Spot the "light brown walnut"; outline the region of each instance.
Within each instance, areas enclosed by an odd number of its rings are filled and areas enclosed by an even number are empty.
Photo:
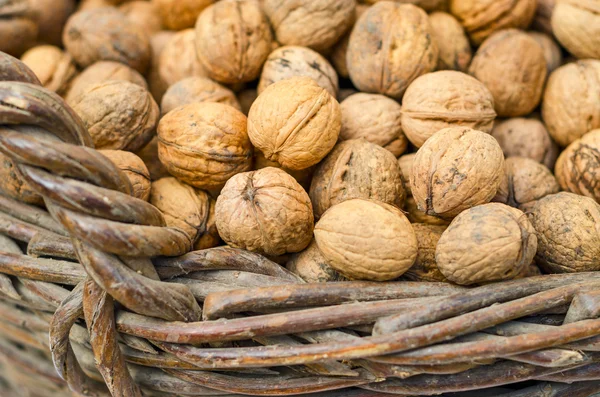
[[[162,22],[167,30],[181,30],[193,27],[198,17],[204,9],[213,4],[215,0],[152,0],[152,4],[156,6],[162,19]]]
[[[405,273],[403,277],[409,280],[415,281],[436,282],[448,282],[447,278],[439,271],[435,257],[435,253],[438,242],[443,232],[446,230],[447,226],[440,226],[418,223],[412,225],[414,231],[417,239],[418,247],[418,253],[417,258],[413,266]]]
[[[161,113],[165,114],[174,109],[180,106],[192,103],[211,102],[222,103],[233,107],[239,110],[241,109],[240,105],[234,93],[227,88],[207,78],[201,77],[189,77],[178,82],[169,87],[162,98],[161,105]]]
[[[552,14],[551,23],[553,33],[558,40],[571,54],[580,59],[600,59],[600,0],[557,0]]]
[[[195,30],[190,28],[175,33],[167,43],[163,47],[158,60],[158,73],[161,80],[164,81],[166,88],[187,77],[207,77],[208,73],[200,61],[197,54],[195,41],[196,37]]]
[[[135,154],[130,152],[119,150],[100,150],[100,152],[119,168],[125,175],[129,181],[132,187],[132,195],[137,198],[147,202],[150,195],[151,181],[148,169],[141,158]]]
[[[432,29],[432,36],[439,50],[439,57],[437,67],[438,70],[454,70],[464,72],[468,70],[472,57],[472,49],[468,38],[462,26],[458,20],[450,14],[443,12],[435,12],[429,15],[429,18]]]
[[[77,69],[70,55],[57,47],[49,45],[37,46],[29,50],[23,55],[21,59],[36,75],[44,87],[61,95],[66,93],[73,79],[77,74]]]
[[[299,276],[305,281],[309,283],[326,282],[346,281],[347,279],[329,265],[321,253],[314,239],[307,248],[300,252],[292,255],[289,260],[285,265],[288,270]]]

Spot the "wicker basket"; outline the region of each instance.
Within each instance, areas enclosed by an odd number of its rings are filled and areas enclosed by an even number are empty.
[[[254,253],[223,247],[188,253],[191,244],[177,230],[166,227],[161,214],[154,207],[129,195],[131,187],[113,165],[91,148],[90,138],[77,116],[59,97],[40,87],[31,72],[16,59],[3,55],[0,60],[0,151],[12,159],[21,175],[44,197],[47,211],[0,196],[0,232],[21,243],[0,246],[0,388],[2,396],[165,396],[298,395],[353,397],[446,395],[459,396],[591,396],[600,390],[600,272],[541,276],[467,289],[446,284],[405,282],[307,284],[278,265]]]

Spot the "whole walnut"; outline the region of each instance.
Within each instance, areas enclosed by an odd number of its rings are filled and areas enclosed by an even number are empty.
[[[463,72],[467,71],[472,58],[472,49],[468,38],[462,26],[458,20],[450,14],[443,12],[435,12],[429,15],[429,19],[432,29],[432,36],[439,50],[439,57],[437,67],[438,70],[454,70]]]
[[[536,262],[544,271],[552,273],[564,273],[596,271],[600,271],[600,205],[590,198],[566,192],[563,192],[547,196],[538,201],[533,208],[530,219],[537,233],[538,239],[538,250],[536,258]]]
[[[29,184],[23,179],[10,158],[1,153],[0,154],[0,192],[5,195],[25,203],[40,206],[44,204],[43,198],[33,190]]]
[[[170,175],[166,169],[160,161],[158,154],[158,137],[156,134],[142,149],[136,151],[136,155],[140,157],[148,169],[151,180],[154,181],[159,179]]]
[[[517,276],[533,261],[538,245],[535,229],[522,211],[499,203],[490,203],[471,208],[458,215],[443,233],[438,242],[435,255],[438,268],[445,277],[452,282],[462,285],[469,285],[511,279]]]
[[[552,139],[543,123],[535,118],[511,118],[498,123],[494,127],[491,134],[498,142],[504,153],[505,157],[527,157],[545,165],[548,168],[553,169],[560,150],[558,146]]]
[[[65,94],[69,87],[72,80],[77,74],[77,70],[70,55],[57,47],[49,45],[43,45],[32,48],[23,55],[21,59],[36,75],[44,87],[61,95]]]
[[[419,209],[429,215],[450,219],[467,209],[490,201],[495,195],[501,182],[504,169],[504,157],[501,149],[496,140],[487,133],[462,127],[454,127],[441,130],[432,136],[419,150],[414,160],[411,178],[411,191]]]
[[[241,108],[234,93],[227,88],[207,78],[201,77],[190,77],[179,81],[169,87],[162,98],[161,107],[162,114],[165,114],[177,107],[196,102],[216,102],[228,105],[240,110]]]
[[[143,147],[152,139],[159,117],[159,108],[148,91],[136,84],[124,81],[109,80],[103,83],[88,86],[86,91],[74,99],[71,104],[74,111],[79,115],[92,138],[96,149],[109,149],[135,151]]]
[[[441,129],[458,126],[471,128],[488,133],[492,130],[494,120],[496,116],[494,109],[494,99],[486,86],[474,78],[461,72],[451,71],[440,71],[427,74],[416,79],[407,89],[403,99],[402,116],[402,127],[407,137],[416,147],[420,147],[434,134]]]
[[[200,61],[197,54],[195,41],[197,36],[193,29],[186,29],[176,33],[164,46],[160,54],[159,60],[158,71],[160,77],[168,87],[185,78],[190,77],[207,77],[208,73]]]
[[[349,29],[339,41],[335,45],[331,51],[329,58],[339,77],[349,78],[347,63],[347,50],[350,36],[352,29]],[[358,19],[369,7],[367,4],[357,4],[355,10],[353,22],[353,26]]]
[[[537,107],[540,102],[547,74],[547,68],[543,50],[538,43],[524,32],[514,29],[499,31],[489,37],[476,52],[468,72],[487,86],[493,96],[497,114],[502,117],[515,117],[529,114]]]
[[[150,43],[152,51],[152,56],[150,68],[147,74],[147,81],[150,91],[157,102],[161,101],[162,97],[169,85],[160,74],[159,65],[160,67],[160,56],[167,43],[174,37],[176,33],[172,31],[161,31],[150,36]]]
[[[133,189],[131,194],[135,197],[142,200],[147,201],[150,195],[151,181],[148,169],[141,158],[135,154],[130,152],[119,150],[100,150],[99,152],[109,159],[113,163],[123,172],[130,182]]]
[[[21,17],[14,17],[10,18],[0,18],[0,36],[2,40],[0,44],[0,51],[18,57],[22,55],[27,50],[35,45],[38,34],[38,26],[33,20]]]
[[[131,23],[138,26],[150,36],[162,30],[162,22],[160,13],[158,7],[153,3],[146,1],[138,0],[140,1],[132,1],[122,4],[119,9],[127,18]]]
[[[317,219],[329,208],[343,201],[356,198],[376,200],[402,208],[406,195],[403,185],[401,172],[395,157],[388,151],[363,139],[358,139],[340,142],[318,166],[312,180],[309,193],[313,206],[314,215]]]
[[[412,225],[414,231],[417,239],[418,247],[418,253],[417,258],[413,266],[407,270],[403,277],[409,280],[417,281],[436,282],[449,282],[446,278],[439,270],[436,262],[435,255],[437,245],[440,238],[447,227],[418,223]]]
[[[549,35],[538,32],[532,31],[527,33],[530,37],[534,39],[542,48],[546,61],[548,73],[550,73],[559,67],[563,64],[563,58],[561,49],[554,39]]]
[[[469,35],[472,42],[476,45],[480,44],[495,32],[504,29],[513,28],[526,29],[531,23],[535,14],[537,5],[536,0],[506,0],[502,1],[494,0],[450,0],[450,11],[462,24]]]
[[[532,28],[536,30],[547,34],[548,35],[553,35],[553,32],[551,23],[551,19],[555,5],[555,0],[537,0],[537,7],[535,15],[532,24]]]
[[[240,105],[242,112],[247,116],[252,105],[258,96],[257,90],[251,88],[243,90],[237,94],[237,100]]]
[[[62,42],[62,33],[64,25],[68,18],[75,11],[75,0],[29,0],[29,13],[38,26],[38,40],[55,46],[61,46]]]
[[[589,58],[600,59],[600,0],[557,0],[552,15],[551,22],[553,33],[560,43],[572,54],[578,58],[583,59]]]
[[[288,173],[276,168],[269,167],[260,170],[237,174],[228,181],[217,199],[216,208],[216,223],[221,238],[231,246],[273,256],[300,251],[307,247],[312,239],[314,220],[311,204],[307,193]]]
[[[560,189],[558,182],[550,170],[544,165],[532,159],[521,157],[510,157],[505,159],[505,172],[501,184],[493,201],[499,202],[526,211],[531,208],[536,201],[548,195],[558,193]]]
[[[448,7],[449,0],[392,0],[399,3],[406,3],[413,4],[427,11],[431,11],[444,10]],[[365,3],[370,4],[374,4],[381,1],[388,1],[386,0],[361,0]]]
[[[220,1],[206,8],[198,18],[195,29],[197,54],[209,77],[219,82],[226,83],[241,83],[253,80],[259,76],[262,67],[272,49],[272,33],[268,22],[258,2],[251,0],[232,0],[228,1]]]
[[[419,209],[415,200],[412,196],[408,196],[406,200],[405,205],[405,209],[406,215],[410,222],[414,224],[416,223],[420,223],[437,226],[447,226],[450,222],[450,220],[446,220],[435,216],[428,215]]]
[[[552,138],[561,146],[566,146],[578,139],[591,130],[600,128],[600,60],[584,60],[567,64],[557,69],[550,75],[546,88],[542,105],[542,114],[543,120]]]
[[[107,80],[122,81],[133,83],[147,90],[147,84],[145,79],[140,73],[126,65],[118,62],[106,61],[99,61],[84,69],[79,75],[74,78],[66,95],[66,101],[71,105],[76,98],[86,92],[90,86],[96,85],[106,82]]]
[[[246,129],[247,119],[241,112],[231,106],[219,103],[205,102],[185,105],[171,111],[161,119],[158,128],[159,145],[158,150],[160,160],[169,172],[181,181],[198,188],[209,190],[216,190],[221,188],[229,178],[240,172],[248,171],[251,167],[252,159],[252,148]]]
[[[251,108],[248,117],[248,134],[253,145],[263,153],[268,160],[276,161],[284,167],[295,170],[305,169],[317,163],[326,156],[336,143],[341,126],[341,113],[339,104],[325,89],[321,87],[313,80],[307,77],[295,77],[272,84],[256,99]]]
[[[254,169],[257,170],[269,167],[273,167],[282,169],[287,173],[291,175],[301,186],[307,190],[309,189],[314,172],[316,167],[312,166],[306,169],[300,170],[293,170],[283,167],[276,162],[266,159],[263,153],[258,150],[256,150],[254,154]]]
[[[347,54],[348,69],[351,80],[360,91],[384,94],[397,99],[402,98],[404,92],[410,83],[419,76],[434,71],[438,61],[438,49],[431,37],[431,27],[426,13],[416,6],[385,1],[376,4],[371,7],[359,18],[351,34]]]
[[[405,273],[415,262],[417,255],[417,240],[411,224],[398,208],[387,204],[372,200],[354,199],[345,201],[330,208],[321,218],[315,227],[314,234],[318,247],[328,264],[344,276],[352,280],[362,280],[385,281],[394,279]]]
[[[327,50],[335,44],[352,25],[355,17],[356,0],[263,0],[262,5],[265,12],[268,17],[275,34],[277,42],[283,45],[295,45],[308,47],[320,52]]]
[[[84,68],[100,60],[115,61],[126,64],[141,73],[145,73],[149,65],[151,53],[148,35],[140,28],[128,20],[124,14],[111,7],[106,7],[77,12],[70,17],[65,26],[63,34],[63,41],[66,49],[76,62]]]
[[[592,198],[600,203],[600,129],[596,129],[586,134],[581,138],[570,144],[561,154],[556,162],[555,173],[559,183],[563,190]]]
[[[193,27],[198,17],[203,10],[212,4],[213,4],[214,0],[152,0],[152,4],[158,8],[163,23],[166,29],[173,30],[181,30]]]
[[[338,87],[338,77],[335,71],[331,65],[323,56],[309,48],[293,46],[284,46],[276,49],[269,55],[263,68],[258,86],[258,94],[261,94],[269,85],[282,80],[297,76],[304,76],[312,78],[318,84],[329,92],[334,98],[337,97]]]
[[[314,239],[307,248],[300,252],[293,254],[285,265],[288,270],[299,276],[305,281],[309,283],[326,282],[344,281],[348,280],[329,265],[321,253]]]
[[[412,173],[412,168],[414,160],[416,153],[409,153],[402,156],[398,158],[398,164],[400,168],[404,188],[408,195],[412,195],[410,188],[410,176]]]

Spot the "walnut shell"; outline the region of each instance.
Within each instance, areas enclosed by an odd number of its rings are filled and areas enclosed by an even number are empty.
[[[131,1],[123,4],[119,7],[119,11],[121,11],[131,23],[138,26],[150,36],[162,30],[162,22],[160,13],[158,7],[153,3],[147,1],[143,1]]]
[[[600,203],[600,128],[589,132],[579,139],[570,144],[561,154],[556,162],[555,174],[562,189],[570,192],[589,197]]]
[[[282,80],[297,76],[304,76],[312,78],[317,84],[326,89],[335,99],[338,91],[338,77],[335,71],[329,62],[322,56],[309,48],[293,46],[284,46],[275,50],[269,55],[263,68],[258,86],[258,94],[260,95],[269,85]]]
[[[36,75],[44,87],[61,95],[67,91],[72,80],[77,74],[77,69],[70,55],[57,47],[49,45],[43,45],[32,48],[23,55],[21,59]]]
[[[566,192],[563,192],[547,196],[538,201],[533,208],[530,219],[538,235],[538,250],[536,258],[537,263],[544,271],[552,273],[564,273],[594,271],[600,271],[600,205],[590,198]]]
[[[283,45],[295,45],[308,47],[320,52],[324,51],[332,47],[352,25],[355,15],[356,0],[351,0],[262,0],[263,8],[273,28],[277,42]]]
[[[292,252],[298,252],[307,247],[312,239],[314,221],[311,204],[308,195],[295,179],[280,169],[270,167],[259,170],[243,173],[234,176],[228,181],[217,199],[216,208],[216,222],[219,233],[223,240],[231,246],[274,256]]]
[[[254,159],[254,169],[257,170],[269,167],[273,167],[282,169],[287,173],[291,175],[301,186],[307,190],[310,186],[314,171],[316,167],[312,166],[306,169],[300,170],[293,170],[283,167],[276,162],[266,159],[263,153],[256,149]]]
[[[450,14],[443,12],[435,12],[429,15],[429,19],[432,29],[432,35],[439,51],[439,57],[437,67],[438,70],[454,70],[463,72],[467,71],[472,58],[472,49],[468,38],[462,26],[458,20]]]
[[[341,141],[318,166],[313,177],[309,193],[313,206],[314,215],[317,219],[329,208],[343,201],[356,198],[376,200],[393,205],[399,208],[403,207],[406,196],[403,186],[401,172],[395,157],[388,151],[363,139]]]
[[[407,194],[407,195],[411,195],[410,184],[410,176],[412,173],[412,168],[414,160],[416,153],[410,153],[402,156],[398,158],[398,163],[401,173],[404,188]]]
[[[435,257],[436,246],[442,234],[446,230],[447,226],[438,226],[418,223],[412,225],[414,231],[417,239],[418,247],[418,253],[417,258],[413,266],[407,270],[403,277],[409,280],[417,281],[436,282],[448,282],[447,278],[439,271]]]
[[[88,86],[86,91],[74,99],[71,104],[74,111],[79,115],[91,136],[97,149],[109,149],[135,151],[143,147],[152,139],[159,117],[159,108],[148,91],[136,84],[124,81],[109,80],[103,83]]]
[[[591,130],[600,128],[600,60],[584,60],[565,65],[557,69],[550,75],[546,88],[542,105],[542,117],[551,136],[560,146],[566,146],[578,139]]]
[[[349,29],[333,48],[329,56],[331,63],[340,77],[349,78],[349,74],[347,64],[347,50],[352,29]],[[353,24],[357,21],[360,16],[370,7],[365,4],[357,4],[355,10]]]
[[[209,77],[223,83],[236,83],[247,82],[255,79],[259,76],[262,67],[272,49],[272,33],[267,20],[258,2],[250,0],[232,0],[230,1],[220,1],[206,8],[200,15],[197,21],[195,30],[197,54]]]
[[[148,169],[151,180],[154,181],[159,179],[170,175],[166,169],[162,164],[158,156],[158,137],[156,134],[150,141],[150,142],[141,149],[136,152],[136,155],[140,157]]]
[[[428,215],[419,209],[415,200],[412,196],[408,196],[405,202],[405,207],[406,215],[410,222],[414,224],[416,223],[420,223],[437,226],[446,226],[450,224],[450,220],[446,220],[435,216]]]
[[[441,130],[430,138],[419,150],[414,160],[411,178],[411,190],[419,209],[430,215],[438,216],[447,219],[451,219],[466,209],[489,202],[495,195],[501,182],[504,169],[504,157],[501,149],[496,140],[487,133],[462,127],[455,127]]]
[[[151,65],[148,73],[147,74],[147,81],[149,89],[157,103],[160,103],[163,95],[167,89],[169,85],[160,74],[160,56],[170,40],[177,34],[171,31],[162,31],[155,34],[150,37],[150,42],[152,53]]]
[[[100,60],[116,61],[126,64],[141,73],[145,73],[149,65],[151,53],[148,35],[140,28],[128,20],[124,14],[111,7],[106,7],[76,12],[70,17],[65,26],[63,34],[63,40],[65,47],[75,61],[82,67],[86,67]]]
[[[491,134],[498,142],[504,153],[505,157],[527,157],[545,165],[548,168],[553,169],[560,150],[558,146],[552,139],[543,123],[537,119],[531,118],[511,118],[496,124],[493,129]]]
[[[152,0],[152,4],[156,6],[162,19],[162,22],[167,30],[181,30],[193,27],[198,17],[203,10],[212,4],[213,4],[214,0]]]
[[[449,280],[460,285],[469,285],[487,282],[511,279],[520,274],[532,261],[536,253],[538,243],[535,230],[523,212],[517,209],[498,203],[491,203],[468,209],[457,216],[443,233],[437,245],[435,256],[439,270]]]
[[[418,77],[434,70],[438,61],[438,50],[431,37],[431,27],[426,13],[421,9],[409,4],[399,4],[391,2],[380,2],[371,7],[359,18],[351,34],[347,54],[348,69],[351,80],[360,91],[384,94],[399,100],[411,82]]]
[[[417,255],[417,239],[410,223],[398,208],[387,204],[372,200],[353,199],[345,201],[330,208],[316,225],[314,233],[318,247],[328,264],[347,278],[355,280],[364,280],[383,281],[395,279],[405,273],[415,262]]]
[[[462,126],[489,133],[492,129],[496,114],[492,95],[485,85],[474,78],[463,73],[454,71],[441,71],[427,74],[416,79],[407,89],[403,99],[402,116],[402,127],[407,137],[416,147],[420,147],[434,134],[438,131],[445,128]]]
[[[24,181],[10,158],[1,153],[0,154],[0,192],[5,195],[25,203],[40,206],[44,204],[43,197],[36,193],[26,181]]]
[[[256,89],[245,89],[237,94],[237,100],[240,105],[242,112],[247,116],[252,105],[258,96],[258,93]]]
[[[553,33],[560,43],[572,54],[578,58],[583,59],[589,58],[600,59],[600,0],[557,0],[556,5],[553,11],[551,22]]]
[[[489,37],[481,46],[476,53],[470,66],[469,73],[485,84],[494,97],[495,109],[499,116],[506,117],[515,117],[529,114],[537,107],[540,102],[547,74],[547,68],[543,50],[536,41],[524,32],[513,29],[498,32]]]
[[[12,18],[0,18],[0,37],[2,37],[2,41],[0,44],[0,51],[7,53],[16,57],[18,57],[30,48],[34,47],[38,32],[38,27],[36,23],[30,19],[18,17]]]
[[[38,25],[38,40],[56,46],[62,46],[62,35],[64,24],[75,9],[75,0],[28,0],[30,9],[29,13]]]
[[[168,88],[162,99],[161,106],[162,115],[180,106],[192,103],[209,102],[216,102],[228,105],[240,110],[241,108],[234,93],[227,88],[207,78],[201,77],[190,77],[179,81]]]
[[[135,154],[130,152],[119,150],[100,150],[99,152],[109,159],[113,163],[124,173],[131,184],[132,188],[132,195],[137,198],[147,202],[150,195],[151,183],[150,174],[142,159]]]
[[[295,274],[299,276],[305,281],[309,283],[325,282],[346,281],[347,279],[329,265],[327,263],[320,251],[314,239],[307,248],[300,252],[292,255],[286,264],[286,268]]]
[[[541,47],[543,51],[546,62],[548,73],[550,73],[562,65],[563,61],[562,50],[553,38],[549,35],[543,33],[531,31],[526,33],[537,42]]]
[[[168,87],[185,78],[190,77],[207,77],[208,73],[200,61],[197,54],[195,41],[197,36],[193,29],[187,29],[176,33],[168,42],[162,50],[159,59],[158,72],[160,77]]]
[[[231,106],[219,103],[206,102],[202,103],[193,103],[174,109],[162,118],[158,126],[158,134],[159,140],[158,151],[160,160],[170,173],[181,181],[198,188],[209,190],[220,189],[230,177],[236,174],[250,169],[252,161],[252,149],[246,128],[247,119],[241,112]]]
[[[294,77],[270,85],[255,101],[250,110],[248,118],[248,133],[253,145],[261,151],[267,159],[274,161],[289,169],[298,170],[307,168],[319,162],[334,146],[338,138],[341,125],[341,113],[339,104],[325,89],[321,87],[313,80],[307,77]]]
[[[401,106],[395,101],[382,95],[376,94],[359,93],[350,96],[340,103],[342,121],[339,140],[363,139],[383,147],[391,152],[395,156],[399,156],[407,150],[408,141],[402,130],[401,121]]]
[[[535,14],[537,4],[535,0],[507,0],[503,1],[493,0],[450,0],[450,12],[461,22],[473,43],[477,45],[481,43],[495,32],[504,29],[513,28],[526,29],[531,23]]]
[[[535,15],[531,27],[536,30],[544,33],[548,35],[553,35],[553,32],[551,23],[551,19],[555,5],[555,0],[537,0],[537,6]]]

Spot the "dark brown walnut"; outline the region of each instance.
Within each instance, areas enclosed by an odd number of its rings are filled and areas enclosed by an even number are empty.
[[[359,93],[350,96],[340,103],[342,121],[339,140],[362,139],[383,147],[388,150],[395,156],[399,156],[407,150],[408,141],[402,130],[401,121],[401,106],[395,101],[382,95],[376,94]]]
[[[451,71],[440,71],[427,74],[416,79],[407,89],[403,99],[402,116],[402,128],[407,137],[416,147],[420,147],[434,134],[438,131],[445,128],[462,126],[489,133],[492,129],[494,120],[496,116],[494,109],[494,99],[486,86],[474,78],[461,72]]]
[[[75,0],[29,0],[29,15],[38,24],[38,40],[42,42],[57,46],[61,46],[62,42],[62,33],[64,25],[68,18],[75,11]]]
[[[498,142],[504,153],[505,157],[527,157],[543,164],[550,169],[553,169],[560,150],[558,146],[552,139],[543,123],[535,118],[512,118],[500,122],[495,125],[491,134]]]
[[[123,4],[119,7],[119,11],[121,11],[131,23],[138,26],[149,36],[150,36],[162,30],[162,22],[158,7],[153,3],[146,1],[131,1]]]
[[[150,43],[152,52],[152,56],[150,68],[147,74],[147,81],[149,89],[157,103],[161,103],[160,102],[164,93],[168,89],[168,84],[163,77],[161,77],[159,70],[160,56],[163,50],[176,33],[171,31],[161,31],[150,36]]]
[[[149,65],[151,54],[148,34],[128,20],[124,14],[111,7],[106,7],[77,12],[70,17],[65,26],[63,34],[63,41],[66,49],[77,63],[84,68],[100,60],[115,61],[126,64],[141,73],[145,73]]]
[[[151,0],[153,5],[155,5],[159,11],[163,23],[166,29],[173,30],[181,30],[193,27],[198,17],[204,9],[214,3],[214,0]]]
[[[555,175],[563,190],[589,197],[600,203],[600,128],[589,132],[579,139],[570,144],[561,154],[556,162]]]
[[[396,158],[388,151],[363,139],[357,139],[340,142],[331,152],[317,167],[311,183],[309,194],[312,202],[315,217],[319,218],[329,208],[344,201],[355,198],[376,200],[402,208],[406,197],[403,185],[401,172]]]
[[[160,54],[158,69],[159,77],[165,82],[166,88],[185,78],[190,77],[207,77],[207,71],[199,60],[196,50],[195,39],[196,35],[193,29],[186,29],[176,33],[164,46]]]
[[[462,26],[458,20],[450,14],[443,12],[435,12],[429,15],[433,38],[439,50],[439,57],[437,67],[438,70],[454,70],[463,72],[467,71],[472,58],[472,49],[468,38]]]
[[[250,109],[252,105],[258,96],[258,90],[251,88],[240,91],[237,95],[237,100],[240,105],[241,109],[244,114],[248,115]]]
[[[347,63],[347,51],[350,35],[352,29],[349,29],[333,48],[329,56],[331,62],[339,77],[345,78],[349,78]],[[358,19],[369,7],[367,4],[357,4],[355,10],[353,24],[354,25]]]
[[[43,45],[32,48],[23,55],[21,59],[36,75],[44,87],[61,95],[66,93],[72,80],[77,74],[77,69],[70,55],[57,47],[49,45]]]
[[[294,77],[270,85],[255,101],[250,110],[248,118],[248,133],[253,145],[263,153],[268,160],[275,161],[284,167],[295,170],[305,169],[317,163],[325,157],[335,144],[338,138],[341,125],[341,113],[339,104],[325,89],[321,87],[313,80],[307,77]]]
[[[553,32],[551,22],[552,13],[555,6],[555,0],[537,0],[537,6],[535,15],[531,27],[536,30],[544,33],[548,35],[553,35]]]
[[[600,0],[557,0],[552,15],[551,23],[553,33],[560,43],[572,54],[580,59],[592,58],[595,59],[600,59]]]
[[[312,239],[314,223],[312,208],[308,195],[295,179],[282,170],[270,167],[259,170],[243,173],[234,176],[228,181],[217,199],[215,216],[218,230],[222,239],[231,246],[273,256],[300,251],[307,247]]]
[[[410,188],[410,176],[412,173],[412,168],[414,160],[416,153],[409,153],[411,154],[406,154],[398,158],[398,164],[400,168],[404,188],[408,195],[412,195]]]
[[[323,56],[307,47],[289,46],[284,46],[276,49],[269,55],[263,68],[258,86],[258,94],[262,93],[269,85],[282,80],[297,76],[304,76],[312,78],[318,84],[325,89],[335,98],[338,92],[338,77],[335,71],[331,65]]]
[[[40,206],[44,204],[43,198],[35,192],[27,182],[23,180],[11,159],[0,152],[0,192],[5,195],[25,203],[36,205]]]
[[[356,0],[322,0],[318,1],[308,0],[263,0],[262,5],[274,31],[277,42],[283,45],[295,45],[309,47],[320,52],[330,49],[351,27],[355,17]]]
[[[452,282],[463,285],[469,285],[515,278],[533,261],[538,245],[535,229],[522,211],[499,203],[491,203],[468,209],[457,216],[443,233],[437,245],[435,257],[438,268],[445,277]]]
[[[200,61],[206,70],[208,76],[217,81],[231,84],[247,82],[255,79],[259,76],[262,67],[272,49],[272,33],[268,22],[258,2],[251,0],[232,0],[228,1],[220,1],[206,8],[200,15],[196,24],[196,49]]]
[[[434,71],[438,61],[438,50],[431,36],[431,28],[427,14],[421,8],[408,4],[400,4],[386,1],[378,3],[369,8],[358,20],[351,34],[347,54],[348,69],[351,80],[360,91],[383,94],[398,99],[402,98],[404,92],[410,83],[419,76]]]
[[[269,167],[273,167],[282,169],[293,177],[301,186],[307,190],[309,189],[314,172],[316,167],[312,166],[306,169],[300,170],[293,170],[283,167],[276,162],[266,159],[263,153],[256,149],[254,159],[254,169],[257,170]]]
[[[495,195],[501,182],[504,169],[504,157],[501,148],[493,137],[483,132],[461,127],[454,127],[442,130],[433,135],[419,150],[414,160],[411,178],[411,190],[419,209],[429,215],[437,216],[447,219],[451,219],[466,209],[489,202]]]
[[[146,166],[141,158],[135,154],[130,152],[119,150],[100,150],[99,152],[105,156],[123,172],[129,181],[132,187],[132,196],[147,202],[150,195],[151,181],[150,174]]]
[[[419,209],[415,200],[412,196],[408,196],[406,200],[405,205],[405,211],[407,217],[411,223],[422,223],[431,225],[444,226],[448,225],[450,222],[450,220],[446,220],[435,216],[428,215]]]
[[[532,22],[536,9],[536,0],[506,0],[502,1],[494,0],[450,0],[450,12],[461,22],[473,43],[478,45],[494,33],[500,30],[512,28],[526,29]]]
[[[148,170],[150,175],[151,180],[154,181],[159,179],[170,175],[166,169],[160,161],[158,154],[158,136],[155,135],[148,144],[141,149],[135,153],[142,159]]]
[[[160,160],[169,173],[183,182],[198,188],[209,190],[217,190],[223,187],[226,181],[236,174],[250,170],[252,163],[252,147],[246,129],[247,119],[241,112],[231,106],[219,103],[206,102],[202,103],[193,103],[174,109],[161,119],[158,128],[159,145],[158,150]]]
[[[481,46],[476,53],[470,66],[469,73],[485,84],[493,95],[496,113],[502,117],[515,117],[529,114],[537,107],[540,102],[547,74],[547,68],[543,50],[538,43],[524,32],[514,29],[509,29],[498,32],[489,37]]]
[[[582,137],[586,133],[594,129],[600,128],[600,60],[585,60],[567,64],[557,69],[550,75],[546,88],[542,105],[542,116],[549,133],[556,142],[563,147]]]
[[[2,37],[2,41],[0,44],[0,51],[7,53],[16,57],[21,56],[25,51],[34,46],[38,35],[38,26],[33,20],[21,17],[15,17],[11,18],[0,18],[0,37]]]
[[[413,266],[407,270],[403,277],[409,280],[417,281],[436,282],[449,282],[438,268],[435,257],[435,253],[438,242],[443,233],[447,227],[445,226],[439,226],[417,223],[419,224],[412,224],[417,240],[418,246],[418,253],[417,258]]]
[[[148,91],[136,84],[124,81],[109,80],[103,83],[88,86],[85,92],[74,99],[71,104],[72,108],[79,115],[91,136],[97,149],[109,149],[135,151],[143,147],[152,139],[159,117],[159,108]]]
[[[600,205],[590,198],[567,192],[562,192],[557,194],[547,196],[537,202],[532,211],[530,219],[537,233],[538,239],[538,251],[536,257],[536,262],[545,272],[556,273],[600,271]]]
[[[314,233],[318,247],[328,264],[344,276],[352,280],[362,280],[385,281],[394,279],[405,273],[415,262],[417,255],[417,240],[411,224],[398,208],[384,203],[372,200],[352,199],[343,202],[332,207],[327,211],[316,225]]]
[[[288,270],[299,276],[305,281],[309,283],[327,282],[346,281],[347,279],[329,265],[321,253],[314,239],[307,248],[300,252],[292,255],[285,265]]]
[[[542,48],[546,61],[548,73],[550,73],[559,67],[563,64],[563,57],[561,48],[551,36],[540,32],[531,31],[527,33],[530,37],[534,39]]]
[[[192,103],[209,102],[214,102],[226,104],[240,110],[241,108],[234,93],[227,88],[207,78],[201,77],[189,77],[178,82],[169,87],[162,98],[161,105],[161,113],[165,114],[174,109],[180,106]]]

